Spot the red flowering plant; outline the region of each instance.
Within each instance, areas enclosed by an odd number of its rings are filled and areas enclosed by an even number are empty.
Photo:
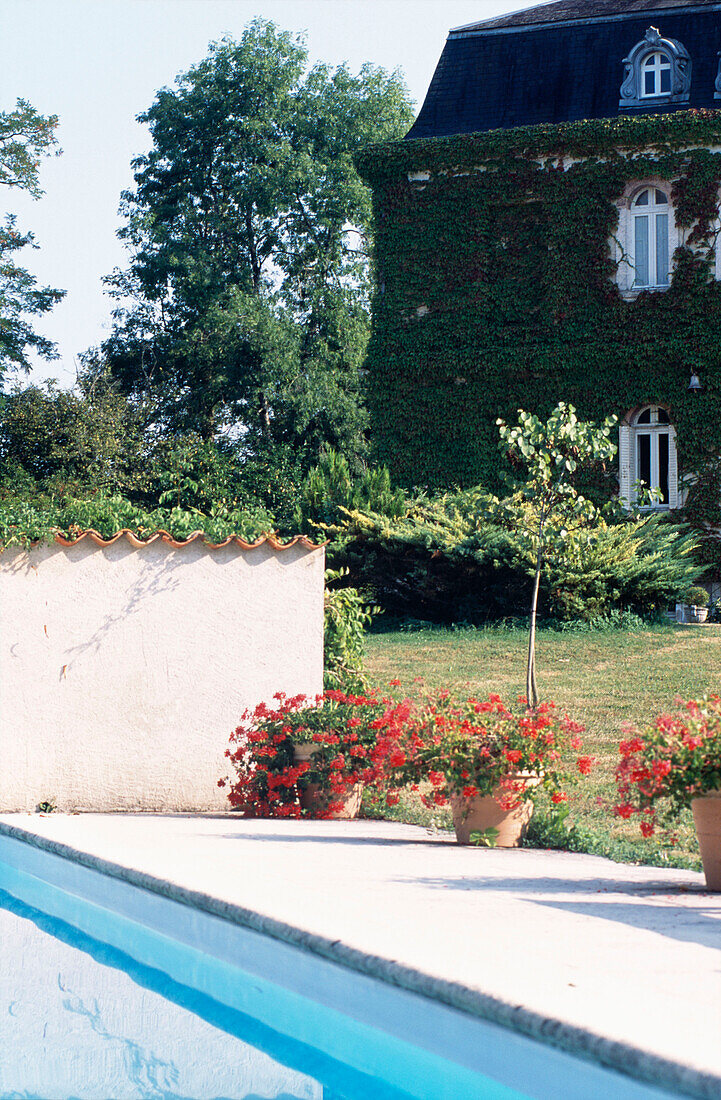
[[[721,789],[721,698],[716,695],[683,703],[678,712],[658,715],[651,725],[643,729],[627,725],[624,730],[628,735],[619,748],[621,759],[616,772],[619,801],[613,810],[617,816],[626,819],[639,814],[641,833],[648,838],[654,833],[657,814],[662,808],[664,817],[673,818],[694,799]]]
[[[492,694],[487,700],[454,698],[447,690],[426,694],[422,704],[408,710],[404,720],[389,732],[386,778],[390,784],[415,786],[424,780],[430,782],[431,792],[421,796],[428,807],[447,805],[451,795],[471,798],[494,795],[504,809],[510,810],[542,790],[548,790],[552,805],[559,808],[569,801],[565,788],[570,776],[567,762],[570,751],[577,754],[582,747],[580,735],[584,728],[558,712],[553,703],[542,704],[532,710],[524,706],[515,713],[508,709],[499,696]],[[592,764],[591,757],[576,755],[573,771],[581,775],[589,774]],[[392,715],[388,711],[383,719],[390,722]]]
[[[345,800],[358,785],[375,782],[380,774],[379,763],[383,756],[377,750],[378,725],[390,702],[373,692],[363,695],[351,695],[332,689],[317,696],[275,694],[275,707],[262,703],[242,715],[241,723],[231,735],[229,748],[226,753],[236,773],[235,779],[219,779],[219,786],[229,786],[229,800],[232,806],[252,817],[298,817],[303,814],[329,818],[342,810]],[[303,793],[311,788],[322,793],[315,809],[304,809],[301,804]],[[296,752],[297,746],[307,746],[309,751]]]

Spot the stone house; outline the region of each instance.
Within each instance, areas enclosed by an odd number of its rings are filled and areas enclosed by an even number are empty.
[[[652,490],[658,510],[679,509],[708,528],[721,525],[721,258],[719,204],[721,181],[721,3],[698,0],[563,0],[451,30],[417,120],[405,140],[371,147],[359,161],[360,170],[373,189],[376,221],[377,288],[368,364],[373,433],[378,455],[405,484],[444,486],[499,482],[496,417],[513,418],[519,406],[543,416],[561,400],[572,401],[584,418],[601,419],[614,412],[619,420],[619,469],[601,478],[600,490],[634,502],[642,485]]]

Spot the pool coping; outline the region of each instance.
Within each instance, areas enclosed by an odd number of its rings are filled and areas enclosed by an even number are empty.
[[[301,949],[361,974],[435,1001],[475,1017],[501,1026],[572,1055],[616,1071],[649,1085],[674,1093],[710,1100],[721,1098],[721,1075],[701,1071],[690,1066],[555,1018],[451,980],[435,977],[416,968],[370,953],[214,896],[109,860],[0,820],[0,834],[152,893]]]

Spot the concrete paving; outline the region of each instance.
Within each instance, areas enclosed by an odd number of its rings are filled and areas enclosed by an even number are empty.
[[[390,823],[244,820],[235,815],[12,815],[0,815],[0,831],[32,833],[44,847],[69,846],[86,862],[97,860],[125,869],[121,876],[140,882],[148,875],[167,893],[190,901],[188,890],[211,901],[201,903],[240,920],[396,982],[572,1048],[573,1036],[586,1035],[585,1053],[616,1065],[636,1052],[641,1060],[676,1065],[684,1094],[721,1097],[721,895],[705,892],[703,876],[692,872],[622,865],[591,856],[523,849],[507,851],[458,847],[447,835]]]

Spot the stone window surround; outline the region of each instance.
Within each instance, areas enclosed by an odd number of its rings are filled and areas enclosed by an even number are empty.
[[[690,56],[683,44],[676,40],[663,38],[657,28],[650,26],[647,30],[643,39],[637,43],[623,60],[624,74],[620,92],[619,107],[624,109],[643,108],[659,105],[688,103],[690,93],[692,65]],[[653,53],[660,53],[670,60],[670,91],[665,93],[646,95],[643,88],[644,62]]]
[[[628,183],[616,203],[619,211],[618,227],[611,243],[612,256],[617,266],[616,282],[624,298],[632,299],[642,292],[664,292],[668,287],[633,287],[635,272],[632,262],[634,251],[634,218],[632,212],[632,202],[645,189],[660,189],[668,196],[669,279],[672,275],[672,260],[675,249],[683,243],[685,234],[678,230],[676,225],[672,200],[672,180],[652,176]]]
[[[638,478],[636,447],[636,439],[639,431],[655,434],[667,434],[669,439],[668,470],[668,503],[655,505],[644,509],[650,511],[670,511],[682,506],[684,494],[679,485],[676,434],[672,420],[667,424],[638,424],[639,415],[649,409],[661,409],[670,415],[670,411],[666,405],[661,402],[640,404],[625,414],[619,426],[619,496],[626,507],[630,507],[636,503],[636,492],[634,485]]]

